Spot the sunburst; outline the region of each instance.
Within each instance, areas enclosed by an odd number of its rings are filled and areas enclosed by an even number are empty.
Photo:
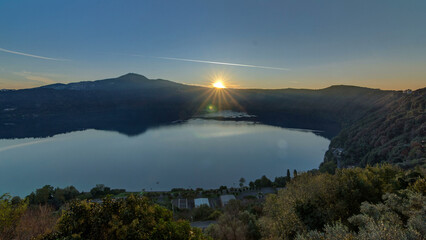
[[[214,85],[212,86],[218,89],[221,89],[226,88],[226,87],[221,80],[219,80],[215,81],[212,85]]]

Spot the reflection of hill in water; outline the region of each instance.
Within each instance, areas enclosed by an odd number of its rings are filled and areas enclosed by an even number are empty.
[[[176,121],[186,119],[180,119],[178,113],[164,112],[122,111],[114,111],[105,113],[71,114],[58,115],[28,120],[29,121],[22,120],[12,124],[4,124],[0,126],[0,139],[27,138],[42,138],[64,133],[89,129],[113,131],[129,136],[135,136],[143,133],[149,129],[157,127],[176,124]],[[335,123],[323,121],[310,121],[299,116],[281,116],[279,121],[272,119],[252,117],[246,114],[232,114],[226,111],[225,118],[220,114],[206,116],[211,119],[226,121],[243,121],[258,122],[263,124],[287,128],[292,128],[312,130],[316,134],[330,139],[338,133],[339,129],[339,125]]]

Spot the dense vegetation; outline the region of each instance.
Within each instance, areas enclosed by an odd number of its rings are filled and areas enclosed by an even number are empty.
[[[180,220],[175,221],[171,211],[154,203],[146,197],[137,197],[133,195],[122,199],[116,199],[106,198],[100,203],[92,202],[85,200],[73,200],[69,202],[63,210],[56,211],[52,208],[45,206],[36,206],[32,205],[28,206],[28,200],[19,200],[15,202],[9,196],[5,195],[0,198],[0,240],[17,239],[31,239],[35,237],[46,240],[51,239],[144,239],[204,239],[199,229],[195,229],[190,226],[188,221]]]
[[[332,224],[327,224],[324,228],[324,232],[315,230],[300,234],[295,239],[300,240],[342,239],[423,239],[426,234],[425,219],[426,215],[424,206],[426,201],[426,197],[418,193],[406,190],[407,191],[401,191],[397,194],[393,193],[388,193],[383,196],[383,203],[372,204],[367,202],[362,203],[360,209],[360,214],[354,215],[348,219],[349,223],[356,227],[358,231],[354,231],[339,221]]]
[[[30,205],[48,205],[56,209],[58,209],[63,205],[68,202],[75,199],[83,200],[94,199],[100,199],[109,195],[117,195],[126,191],[123,189],[112,189],[102,184],[98,184],[89,191],[91,192],[79,192],[74,186],[70,186],[63,188],[55,188],[49,185],[46,185],[41,188],[37,189],[26,197],[26,199]]]
[[[426,187],[425,176],[423,170],[411,171],[404,171],[398,168],[387,165],[382,167],[374,167],[346,169],[339,170],[333,175],[326,173],[321,174],[305,173],[293,179],[286,189],[282,190],[276,195],[269,196],[264,207],[264,216],[259,220],[263,235],[265,239],[292,239],[299,235],[315,232],[319,235],[330,227],[340,227],[356,233],[363,230],[359,227],[369,223],[367,217],[361,218],[358,214],[370,214],[366,209],[369,204],[387,205],[388,199],[398,199],[402,202],[410,201],[411,195],[418,202],[406,206],[408,211],[412,211],[412,216],[416,219],[420,218],[424,227],[426,212]],[[400,216],[400,223],[397,227],[401,229],[409,229],[416,232],[416,236],[426,233],[424,228],[412,228],[413,226],[407,224],[409,220],[405,215],[409,212],[405,212]],[[373,217],[380,219],[386,218],[384,210]],[[384,234],[386,228],[376,228],[377,234]],[[369,238],[359,238],[362,239],[376,239],[373,235]],[[365,220],[364,222],[355,221],[354,219]],[[401,239],[389,237],[383,239]],[[335,235],[332,239],[339,239]],[[403,208],[398,211],[405,211]],[[417,222],[415,226],[419,226]]]
[[[12,239],[15,234],[15,230],[19,223],[20,218],[24,213],[26,211],[27,205],[24,201],[19,201],[21,200],[15,201],[13,200],[10,195],[4,195],[0,196],[0,239]]]
[[[109,194],[100,202],[80,199],[90,196],[90,192],[75,194],[74,200],[67,200],[59,209],[55,209],[54,192],[64,192],[67,197],[77,192],[71,187],[55,190],[48,186],[43,187],[23,200],[5,195],[0,199],[0,239],[29,239],[36,236],[40,239],[201,239],[210,238],[223,240],[286,239],[384,239],[388,240],[405,239],[422,239],[426,234],[426,188],[425,169],[419,167],[413,170],[406,170],[390,165],[374,167],[339,169],[333,174],[321,173],[317,170],[299,174],[295,172],[292,178],[285,176],[286,188],[262,198],[245,198],[241,200],[232,200],[223,208],[211,208],[204,206],[194,209],[189,219],[198,220],[216,220],[215,224],[210,225],[203,234],[198,230],[191,227],[185,216],[154,203],[155,195],[150,199],[145,196],[130,195],[125,198],[111,198]],[[101,191],[99,197],[108,192],[117,191],[98,184],[91,192],[95,193]],[[37,202],[33,200],[40,198],[46,190],[50,191],[51,202]],[[262,177],[256,182],[274,186],[278,182]],[[241,180],[241,189],[246,188]],[[222,187],[220,191],[230,190]],[[193,193],[182,190],[186,194]]]
[[[332,141],[330,145],[330,149],[326,154],[325,162],[321,168],[325,170],[329,170],[331,165],[343,167],[348,166],[362,166],[371,165],[384,162],[396,164],[404,168],[408,168],[426,164],[426,116],[425,112],[426,106],[426,89],[420,89],[409,94],[405,94],[397,100],[390,102],[380,109],[369,113],[359,120],[342,130]],[[342,153],[336,155],[334,151],[340,147]]]
[[[55,231],[40,238],[45,240],[52,239],[91,239],[95,240],[110,239],[112,240],[117,239],[180,239],[204,239],[200,230],[192,228],[187,221],[173,221],[172,212],[158,205],[153,204],[146,198],[131,195],[125,199],[113,200],[109,198],[105,198],[102,203],[96,203],[85,201],[73,201],[63,213],[59,220]]]

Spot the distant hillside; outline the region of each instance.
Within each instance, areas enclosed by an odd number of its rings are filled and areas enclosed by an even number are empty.
[[[257,114],[261,116],[269,116],[277,121],[285,114],[297,114],[306,116],[308,118],[315,118],[326,119],[329,121],[333,121],[345,126],[362,117],[369,111],[373,111],[380,108],[388,102],[399,98],[401,93],[394,91],[381,91],[383,90],[351,86],[332,86],[327,88],[317,90],[295,89],[269,90],[240,90],[243,97],[239,100],[251,114]]]
[[[92,81],[79,82],[66,84],[60,84],[62,83],[48,85],[40,87],[45,89],[66,90],[74,90],[97,91],[109,91],[132,90],[154,89],[165,88],[171,88],[188,87],[185,85],[166,80],[159,79],[151,80],[141,75],[133,73],[128,73],[128,74],[115,78],[102,80]]]
[[[403,167],[412,167],[418,165],[426,165],[426,114],[425,110],[426,102],[426,87],[413,92],[404,94],[396,100],[387,102],[383,107],[377,110],[368,112],[365,116],[347,127],[343,128],[341,132],[331,141],[330,150],[326,153],[325,162],[322,167],[324,169],[334,165],[343,167],[352,166],[363,166],[386,162],[399,165]]]

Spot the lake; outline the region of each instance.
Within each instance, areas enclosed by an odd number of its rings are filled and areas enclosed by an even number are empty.
[[[123,188],[129,191],[154,190],[169,190],[173,188],[217,188],[222,185],[237,186],[240,178],[244,177],[247,183],[266,174],[272,181],[274,177],[286,175],[287,169],[301,171],[317,168],[322,161],[330,141],[315,131],[277,127],[249,121],[202,119],[198,118],[163,126],[151,127],[142,133],[132,136],[113,131],[91,129],[60,134],[51,137],[35,138],[0,139],[0,194],[7,193],[14,195],[25,196],[36,189],[48,184],[58,188],[73,185],[79,190],[88,191],[98,183],[114,188]]]

